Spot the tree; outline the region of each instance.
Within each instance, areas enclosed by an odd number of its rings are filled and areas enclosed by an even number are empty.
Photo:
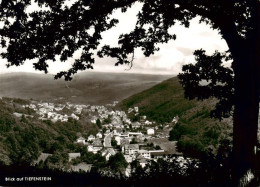
[[[117,142],[113,136],[111,140],[111,144],[113,147],[117,147]]]
[[[123,172],[126,168],[128,164],[125,159],[123,154],[119,152],[114,155],[110,156],[108,163],[109,167],[115,172],[123,173]]]
[[[254,147],[257,141],[257,126],[259,102],[259,75],[260,47],[259,22],[260,2],[256,0],[191,0],[187,1],[177,0],[139,0],[143,5],[142,10],[139,14],[135,29],[129,33],[119,36],[119,47],[104,46],[98,53],[99,57],[109,56],[117,59],[116,65],[127,64],[132,65],[136,48],[141,48],[145,56],[149,56],[159,49],[156,44],[165,43],[177,37],[173,34],[169,34],[167,30],[179,20],[183,26],[188,27],[190,20],[196,16],[200,16],[200,21],[208,24],[220,34],[227,43],[233,61],[232,65],[234,76],[232,100],[221,99],[214,114],[225,114],[229,111],[222,111],[223,106],[234,106],[233,118],[234,124],[234,133],[233,144],[235,177],[239,177],[254,165]],[[116,25],[117,19],[108,19],[114,10],[120,8],[124,13],[136,0],[100,0],[76,1],[71,7],[63,6],[65,0],[56,1],[44,0],[34,0],[40,7],[44,5],[50,9],[46,11],[36,11],[30,14],[24,10],[31,4],[31,0],[17,1],[2,0],[1,5],[0,21],[4,23],[0,30],[0,38],[2,49],[1,57],[8,60],[8,66],[23,64],[27,59],[39,59],[33,66],[37,70],[48,72],[48,60],[55,61],[57,57],[62,61],[66,61],[76,51],[80,49],[82,53],[67,72],[63,71],[57,74],[55,78],[63,77],[67,80],[71,80],[71,76],[81,70],[92,68],[95,61],[92,51],[97,49],[101,38],[101,33]],[[198,75],[206,71],[199,71],[195,77],[188,73],[189,68],[184,69],[187,73],[182,80],[187,96],[190,97],[188,89],[198,87],[198,83],[201,78],[212,81],[209,86],[211,90],[219,86],[220,79],[213,76],[218,71],[215,66],[208,66],[213,71],[201,77]],[[206,58],[205,54],[202,50],[195,53],[198,62]],[[226,54],[222,55],[216,52],[210,60],[223,59]],[[226,97],[223,93],[213,94],[219,98]],[[92,35],[88,32],[91,28],[95,31]],[[208,97],[212,94],[207,94],[202,97]],[[184,78],[188,80],[183,82]]]
[[[100,119],[97,119],[96,121],[96,125],[97,125],[99,129],[102,129],[102,127]]]

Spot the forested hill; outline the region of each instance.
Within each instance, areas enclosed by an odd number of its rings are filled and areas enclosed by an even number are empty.
[[[230,137],[231,129],[230,120],[225,120],[221,122],[215,119],[210,118],[210,111],[214,106],[217,100],[213,99],[210,99],[202,101],[184,99],[184,91],[177,77],[175,77],[164,81],[156,85],[151,88],[134,95],[120,102],[117,106],[126,111],[130,107],[139,106],[139,116],[146,115],[148,120],[155,121],[158,123],[172,122],[173,118],[176,116],[180,117],[179,121],[172,130],[170,136],[171,140],[177,140],[180,149],[185,152],[193,156],[197,156],[208,149],[208,147],[212,147],[214,149],[218,147],[220,140],[225,139]]]
[[[140,115],[146,115],[150,120],[154,120],[158,122],[171,122],[174,116],[185,117],[191,118],[191,117],[195,118],[195,113],[198,118],[204,118],[208,117],[209,111],[210,108],[214,107],[215,101],[214,99],[203,101],[189,100],[184,98],[184,91],[177,77],[175,77],[164,81],[156,85],[151,88],[134,95],[126,99],[119,103],[119,107],[125,110],[131,107],[138,106]]]

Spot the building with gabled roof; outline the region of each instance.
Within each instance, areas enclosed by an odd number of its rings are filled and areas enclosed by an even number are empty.
[[[95,136],[91,134],[92,135],[88,136],[88,141],[92,141],[95,140]]]
[[[73,159],[80,157],[82,155],[79,153],[68,153],[69,157],[69,161],[71,161]]]
[[[91,168],[92,168],[92,164],[87,164],[83,162],[81,163],[80,163],[74,166],[73,164],[71,167],[71,171],[78,172],[82,171],[86,172],[90,172]]]

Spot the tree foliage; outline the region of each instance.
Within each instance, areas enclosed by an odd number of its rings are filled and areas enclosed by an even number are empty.
[[[234,88],[233,71],[232,69],[223,67],[223,62],[231,58],[228,54],[216,52],[211,56],[206,55],[206,51],[201,49],[202,50],[196,50],[194,53],[196,64],[192,64],[184,65],[182,68],[183,73],[178,74],[180,81],[184,88],[185,92],[185,97],[192,99],[196,98],[200,100],[206,99],[212,97],[216,97],[219,101],[216,105],[215,109],[211,111],[211,116],[218,117],[216,118],[228,117],[231,115],[232,107],[234,103]],[[203,86],[203,81],[205,81]]]
[[[108,163],[108,164],[112,171],[116,172],[123,173],[123,172],[127,166],[128,164],[125,159],[123,154],[119,152],[120,153],[116,153],[115,155],[110,156]]]
[[[104,46],[98,54],[102,56],[108,55],[117,59],[116,65],[126,63],[132,63],[132,58],[127,58],[131,55],[134,56],[134,49],[141,47],[145,56],[149,56],[159,49],[155,44],[164,43],[176,38],[176,34],[169,34],[168,29],[178,21],[187,28],[191,19],[197,16],[201,16],[199,20],[210,24],[213,29],[218,29],[221,35],[228,40],[234,40],[245,41],[249,38],[254,39],[256,23],[256,0],[240,1],[241,0],[223,1],[193,0],[185,2],[180,0],[166,1],[158,0],[154,1],[144,0],[127,0],[117,1],[113,0],[83,1],[76,1],[71,7],[65,6],[65,0],[58,1],[40,0],[34,2],[40,7],[46,7],[47,11],[41,10],[30,12],[26,10],[31,4],[30,0],[20,1],[1,1],[1,10],[0,20],[5,25],[0,29],[1,41],[1,47],[7,50],[2,52],[1,56],[8,60],[8,66],[22,64],[28,59],[38,59],[38,62],[34,63],[35,69],[48,72],[48,60],[56,61],[57,58],[64,61],[73,56],[74,51],[81,49],[82,53],[79,59],[76,59],[71,69],[67,72],[60,72],[55,78],[64,76],[68,80],[75,73],[79,70],[84,70],[88,68],[93,68],[94,60],[92,51],[97,48],[101,39],[101,33],[115,26],[118,20],[109,18],[115,9],[120,8],[123,13],[135,2],[140,2],[143,4],[142,11],[138,13],[138,20],[135,28],[131,33],[123,34],[119,37],[119,47],[112,48],[108,46]],[[88,31],[91,29],[95,30],[93,34]]]

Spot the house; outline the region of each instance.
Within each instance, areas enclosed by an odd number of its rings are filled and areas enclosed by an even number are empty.
[[[159,150],[152,150],[150,151],[149,151],[151,155],[151,158],[157,160],[159,158],[167,158],[169,156],[181,156],[182,154],[183,153],[169,151]]]
[[[129,133],[127,132],[123,132],[125,133],[121,133],[120,136],[120,137],[125,138],[129,137]]]
[[[120,145],[121,143],[121,137],[119,136],[115,136],[115,140],[117,141],[117,145]]]
[[[123,132],[124,131],[120,128],[116,128],[118,129],[114,129],[113,132],[114,136],[120,136]]]
[[[129,137],[134,137],[140,136],[144,135],[140,132],[130,132],[128,133]]]
[[[95,136],[91,134],[92,135],[88,136],[88,141],[92,141],[95,140]]]
[[[106,150],[102,151],[101,155],[105,157],[107,161],[108,159],[109,161],[110,156],[115,155],[116,154],[113,148],[107,148],[109,149],[104,149]]]
[[[145,125],[151,125],[153,123],[148,120],[146,120],[145,123]]]
[[[135,110],[133,108],[129,108],[128,111],[128,113],[130,113]]]
[[[122,151],[124,154],[129,155],[135,155],[137,152],[138,154],[139,146],[138,144],[127,144],[123,146]]]
[[[103,136],[101,132],[99,132],[96,134],[96,138],[100,138],[100,140]]]
[[[143,158],[147,159],[151,159],[151,155],[149,151],[145,150],[138,150],[138,154],[142,156]]]
[[[46,162],[44,161],[50,156],[52,156],[52,154],[46,153],[41,153],[39,157],[38,157],[36,161],[33,162],[33,165],[38,164],[42,161],[42,162]]]
[[[72,161],[70,160],[75,159],[81,156],[81,154],[79,153],[70,153],[68,154],[69,156],[69,161]]]
[[[115,155],[116,153],[114,149],[115,148],[107,148],[108,152],[110,152],[111,155]]]
[[[85,143],[86,139],[82,137],[79,137],[76,141],[77,143],[81,143],[85,144],[86,142]]]
[[[178,122],[179,118],[178,116],[175,116],[172,121],[172,123],[176,124]]]
[[[124,122],[129,125],[131,124],[131,120],[127,118],[123,120],[125,121]]]
[[[132,170],[131,172],[131,167],[132,166],[128,165],[125,171],[125,176],[127,177],[131,176]]]
[[[88,145],[87,147],[87,151],[90,152],[94,152],[94,150],[93,145]]]
[[[103,148],[103,145],[100,139],[97,139],[93,140],[93,153],[97,153],[99,151]]]
[[[148,129],[147,130],[147,135],[154,135],[155,133],[154,129],[150,128]]]
[[[122,139],[121,137],[120,142],[120,144],[122,147],[123,150],[124,145],[130,144],[130,139]],[[122,152],[123,152],[123,151],[122,150]]]
[[[92,168],[92,164],[87,164],[83,162],[84,163],[80,163],[74,166],[73,164],[71,167],[71,171],[78,172],[84,171],[85,172],[90,172],[91,168]]]
[[[108,161],[111,155],[107,150],[104,150],[101,155],[104,157],[106,157],[104,158]]]
[[[146,120],[147,116],[146,117],[145,115],[141,117],[141,119]]]
[[[77,116],[73,113],[72,112],[71,116],[73,119],[78,120],[79,120],[79,117]]]
[[[134,107],[135,112],[138,113],[139,112],[139,108],[138,107]]]
[[[136,159],[139,161],[139,162],[142,168],[144,168],[145,167],[147,163],[147,159],[146,159],[141,156]]]
[[[118,123],[114,123],[113,126],[115,128],[120,128],[121,126],[122,125]]]
[[[136,122],[132,123],[132,128],[137,129],[135,128],[140,128],[141,124],[139,122]]]
[[[112,117],[111,121],[113,122],[111,122],[113,126],[120,126],[121,122],[122,124],[120,117],[118,116],[112,116]]]
[[[91,121],[92,124],[93,122],[95,125],[98,118],[97,116],[92,116]]]
[[[133,160],[133,158],[129,155],[124,155],[125,159],[128,163],[131,163]]]
[[[106,137],[109,133],[110,135],[110,130],[108,128],[104,134]]]

